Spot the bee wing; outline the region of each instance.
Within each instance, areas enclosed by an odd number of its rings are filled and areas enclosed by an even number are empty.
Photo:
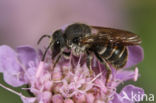
[[[126,31],[112,28],[108,28],[95,26],[91,26],[93,33],[92,35],[88,36],[85,37],[80,40],[80,43],[83,44],[100,44],[107,43],[118,44],[127,46],[134,45],[139,45],[141,42],[141,38],[137,35],[133,33]]]

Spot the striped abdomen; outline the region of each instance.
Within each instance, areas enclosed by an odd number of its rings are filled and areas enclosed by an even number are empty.
[[[121,68],[126,64],[127,60],[128,52],[126,47],[122,45],[118,45],[108,44],[106,45],[100,46],[96,46],[96,51],[101,58],[106,60],[108,63],[112,65],[118,69],[119,68]]]

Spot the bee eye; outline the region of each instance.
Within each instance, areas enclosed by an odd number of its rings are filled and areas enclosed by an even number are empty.
[[[77,38],[76,36],[72,41],[73,43],[78,44],[79,40],[78,36]]]
[[[56,41],[56,44],[59,45],[60,43],[60,41]]]
[[[58,40],[53,44],[57,47],[60,46],[60,41]]]

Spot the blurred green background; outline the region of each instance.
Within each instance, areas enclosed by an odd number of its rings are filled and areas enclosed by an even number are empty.
[[[144,49],[144,60],[139,66],[139,68],[141,76],[136,84],[137,85],[144,88],[146,93],[149,94],[156,94],[156,73],[155,65],[156,49],[156,1],[152,0],[141,0],[143,1],[137,0],[139,1],[129,2],[128,5],[128,11],[129,15],[131,18],[131,20],[130,20],[133,24],[133,29],[137,32],[135,33],[140,34],[141,37],[143,42],[142,41],[142,46]],[[154,102],[155,103],[156,103],[156,101]]]
[[[120,27],[125,29],[130,30],[141,36],[143,43],[142,41],[142,46],[144,49],[144,61],[139,64],[139,69],[141,76],[137,82],[136,83],[132,82],[131,83],[143,88],[144,88],[146,94],[156,94],[156,70],[155,66],[156,48],[156,1],[154,0],[127,0],[126,2],[122,0],[116,0],[119,1],[121,5],[117,4],[122,12],[120,12],[121,15],[124,14],[124,15],[120,21],[120,22],[114,23],[114,27]],[[12,35],[4,35],[0,34],[0,44],[6,44],[10,45],[14,47],[17,45],[26,43],[30,44],[35,45],[34,43],[38,38],[38,37],[44,33],[48,33],[46,32],[40,32],[40,35],[36,35],[35,39],[30,39],[29,41],[30,36],[24,36],[29,39],[24,42],[19,42],[15,40],[17,39],[12,39]],[[19,97],[7,91],[0,87],[0,103],[21,103],[21,101]],[[84,22],[90,23],[91,22],[86,19],[74,19]],[[100,21],[93,20],[92,24],[98,25],[95,22],[99,22],[99,25],[103,25]],[[4,85],[9,86],[3,82],[2,75],[0,75],[0,82]],[[104,26],[111,26],[108,21]],[[112,5],[116,5],[117,2],[115,2],[111,0],[112,1]],[[106,2],[100,1],[103,2],[103,6],[107,5]],[[17,35],[19,40],[22,35],[21,33],[21,35]],[[122,25],[123,24],[122,26],[115,26],[120,24],[121,21]],[[55,28],[59,27],[61,24],[60,22],[57,27],[53,27]],[[97,9],[95,8],[90,9],[90,11],[96,12],[91,9]],[[104,15],[107,16],[107,12],[104,12]],[[0,30],[3,30],[2,26],[0,26]],[[62,16],[65,14],[61,13],[62,14],[57,16]],[[14,89],[16,90],[20,92],[20,89]],[[112,8],[110,7],[112,6],[108,7],[108,10]],[[101,22],[102,22],[103,18],[100,18]],[[97,15],[101,17],[101,14]],[[74,21],[70,20],[68,21],[72,22]],[[56,26],[56,23],[52,24]],[[12,43],[16,41],[16,43],[12,44]],[[145,103],[150,103],[148,102],[142,102]],[[92,20],[93,19],[91,17],[90,20]],[[32,26],[32,31],[33,29],[33,24]],[[101,12],[103,11],[105,10],[101,10]],[[66,15],[70,15],[72,14],[68,14]],[[32,43],[27,43],[29,42],[31,42]],[[156,99],[155,102],[153,103],[156,103]],[[102,6],[102,4],[99,5]],[[108,0],[103,0],[106,1]],[[64,24],[66,23],[65,21]],[[51,28],[50,26],[49,29]],[[23,31],[26,32],[28,31]]]

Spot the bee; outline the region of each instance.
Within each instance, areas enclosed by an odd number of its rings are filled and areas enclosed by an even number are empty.
[[[50,47],[52,51],[52,59],[57,58],[55,62],[55,65],[59,60],[62,55],[69,57],[71,53],[76,56],[81,56],[79,55],[84,54],[87,56],[86,61],[87,66],[90,70],[91,68],[92,60],[94,55],[100,62],[106,66],[106,68],[110,68],[109,65],[113,66],[117,69],[123,68],[127,62],[128,52],[127,46],[131,46],[140,45],[141,41],[140,37],[137,35],[133,33],[128,31],[111,28],[97,26],[93,26],[81,23],[75,23],[68,26],[64,29],[60,29],[55,31],[51,36],[49,35],[44,35],[39,39],[38,44],[39,44],[41,40],[45,37],[47,37],[51,39],[49,45],[44,53],[42,60],[44,61],[46,53]],[[65,49],[68,48],[70,52],[66,52]]]

